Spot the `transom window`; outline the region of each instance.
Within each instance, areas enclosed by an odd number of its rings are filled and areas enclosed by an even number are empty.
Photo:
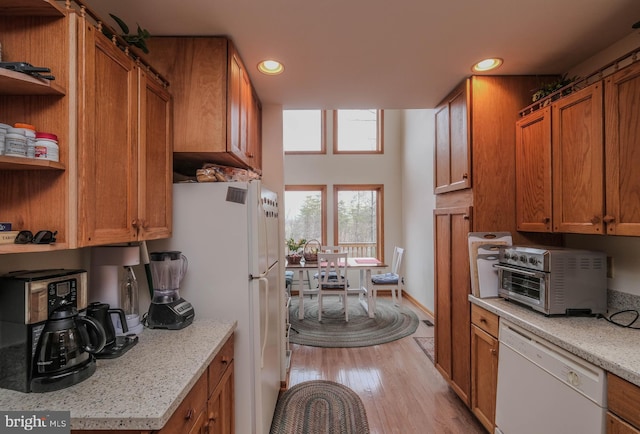
[[[325,153],[326,149],[324,132],[325,128],[325,113],[321,110],[283,110],[283,148],[286,153]]]
[[[383,110],[367,109],[365,110],[336,110],[334,113],[334,153],[383,153]]]

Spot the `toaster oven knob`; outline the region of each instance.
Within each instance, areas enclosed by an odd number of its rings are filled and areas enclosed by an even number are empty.
[[[520,257],[520,261],[525,262],[526,264],[527,260],[527,257],[525,255],[521,255]]]
[[[529,263],[535,266],[536,265],[538,265],[539,261],[538,259],[534,257],[530,257],[529,259]]]

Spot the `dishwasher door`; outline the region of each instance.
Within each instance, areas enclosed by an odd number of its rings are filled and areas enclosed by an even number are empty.
[[[570,433],[597,434],[605,433],[606,397],[606,375],[602,369],[587,362],[511,323],[501,320],[496,407],[496,434],[566,434]]]

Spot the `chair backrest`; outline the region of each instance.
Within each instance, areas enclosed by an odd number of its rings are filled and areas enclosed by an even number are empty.
[[[318,283],[320,289],[346,289],[346,270],[348,253],[326,253],[320,252],[318,255]]]
[[[340,253],[342,250],[341,246],[321,246],[320,250],[321,252],[330,253]]]
[[[393,255],[391,272],[395,274],[399,274],[399,272],[401,264],[404,251],[404,248],[401,248],[396,246],[394,249],[394,253]]]

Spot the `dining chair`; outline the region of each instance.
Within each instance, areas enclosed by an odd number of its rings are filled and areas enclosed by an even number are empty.
[[[347,259],[348,253],[319,253],[318,258],[318,268],[317,272],[318,286],[318,321],[322,321],[323,297],[330,294],[335,294],[340,296],[345,314],[345,321],[349,321],[347,303],[348,283],[346,275]]]
[[[393,257],[391,264],[391,272],[373,275],[371,277],[371,288],[373,292],[373,297],[376,298],[378,290],[391,290],[393,302],[397,305],[402,303],[402,293],[404,282],[403,276],[400,275],[400,271],[404,250],[405,249],[395,246]]]

